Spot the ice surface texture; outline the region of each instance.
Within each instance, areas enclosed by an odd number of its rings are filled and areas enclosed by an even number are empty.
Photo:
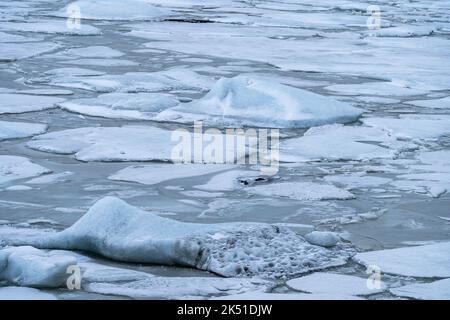
[[[349,246],[341,243],[331,249],[310,245],[304,239],[288,229],[265,224],[249,223],[202,224],[178,222],[152,214],[131,206],[119,199],[111,197],[106,197],[99,201],[77,222],[69,228],[59,233],[43,237],[20,237],[5,239],[6,243],[17,245],[27,244],[40,248],[51,248],[92,251],[112,259],[129,262],[187,266],[210,271],[226,277],[239,276],[285,277],[290,275],[343,264],[354,252]]]
[[[256,77],[238,76],[230,79],[222,77],[210,91],[200,100],[178,106],[164,111],[158,115],[157,119],[162,121],[191,122],[195,120],[201,120],[210,125],[219,125],[277,127],[306,127],[330,123],[355,121],[361,115],[362,111],[347,104],[307,91],[288,86],[272,81],[261,79]]]

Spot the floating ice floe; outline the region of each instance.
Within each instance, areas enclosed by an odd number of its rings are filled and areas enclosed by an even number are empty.
[[[13,113],[22,113],[26,112],[39,111],[56,107],[55,105],[60,102],[64,101],[65,99],[56,97],[40,96],[23,94],[7,93],[0,93],[0,99],[2,102],[0,106],[0,114]]]
[[[376,265],[380,268],[382,273],[394,274],[413,277],[434,278],[441,278],[450,277],[450,242],[445,242],[429,245],[408,247],[359,253],[353,258],[358,262],[366,266]]]
[[[36,20],[38,21],[20,22],[6,22],[0,23],[0,29],[7,31],[35,32],[38,33],[59,34],[70,35],[81,35],[85,36],[92,35],[98,35],[102,32],[97,28],[84,23],[80,24],[80,28],[68,28],[66,20]]]
[[[83,66],[90,66],[111,67],[117,67],[132,66],[136,66],[140,64],[138,63],[130,60],[120,59],[115,59],[95,58],[84,58],[86,59],[68,60],[64,63]]]
[[[50,75],[63,77],[74,76],[96,76],[103,75],[106,73],[105,72],[88,69],[82,68],[77,68],[68,67],[64,68],[58,68],[49,70],[43,73],[46,75]]]
[[[415,106],[428,108],[445,109],[450,108],[450,97],[446,97],[439,99],[419,100],[410,101],[404,102],[407,104],[413,105]]]
[[[361,295],[369,295],[379,293],[386,290],[386,286],[381,281],[378,288],[372,287],[367,278],[362,278],[355,276],[332,273],[317,272],[310,275],[290,280],[286,284],[290,287],[296,290],[306,292],[318,294],[334,294],[354,296]]]
[[[67,270],[69,266],[73,266],[77,264],[77,260],[73,256],[62,255],[57,252],[46,252],[30,247],[26,246],[24,247],[12,247],[0,250],[0,280],[3,280],[10,284],[28,287],[60,287],[66,284],[67,276],[68,278]]]
[[[72,48],[65,51],[64,54],[65,55],[80,57],[99,58],[112,58],[119,57],[124,55],[124,53],[106,46],[90,46],[88,47]]]
[[[450,279],[444,279],[429,283],[416,283],[400,287],[390,289],[391,293],[398,296],[416,299],[429,300],[450,300]]]
[[[284,162],[302,162],[318,160],[364,160],[380,158],[393,158],[397,152],[395,150],[380,146],[369,142],[374,142],[380,144],[391,144],[396,143],[396,139],[379,129],[357,126],[328,125],[309,129],[302,137],[283,140],[280,147],[280,160]]]
[[[171,10],[151,5],[148,1],[142,0],[127,0],[126,6],[124,6],[122,1],[118,0],[80,0],[71,3],[67,6],[56,12],[52,13],[54,16],[63,17],[70,17],[70,8],[72,7],[79,8],[82,15],[82,19],[91,20],[121,20],[126,21],[139,20],[148,21],[161,20],[173,14]]]
[[[250,187],[244,189],[247,193],[268,197],[282,197],[297,200],[346,200],[356,198],[353,194],[347,191],[328,184],[309,182],[278,182],[280,183],[263,184]]]
[[[33,288],[19,287],[10,286],[6,287],[0,287],[0,300],[56,300],[56,297],[53,295]]]
[[[6,155],[0,155],[0,184],[16,180],[34,177],[42,174],[51,172],[51,171],[39,165],[33,163],[29,161],[29,159],[23,157]]]
[[[40,248],[52,248],[91,251],[116,260],[129,262],[187,266],[209,271],[228,277],[239,276],[284,277],[308,271],[344,264],[353,253],[353,248],[341,243],[330,249],[312,245],[287,228],[277,227],[266,224],[250,223],[200,224],[179,222],[158,216],[131,206],[116,198],[106,197],[98,202],[76,223],[64,231],[45,236],[9,237],[0,233],[1,240],[10,245],[30,245]]]
[[[244,170],[232,170],[220,173],[212,177],[209,181],[202,185],[197,185],[193,187],[195,188],[207,191],[232,191],[245,184],[248,179],[253,179],[258,177],[262,174],[258,171]]]
[[[75,154],[75,158],[82,161],[147,161],[156,160],[167,161],[171,160],[171,154],[173,146],[171,142],[171,131],[148,126],[125,126],[121,127],[88,127],[58,131],[36,136],[32,140],[28,142],[27,146],[33,149],[46,152],[61,154]]]
[[[54,43],[48,42],[40,42],[36,43],[9,43],[6,45],[0,45],[0,62],[11,62],[22,59],[33,57],[41,54],[47,52],[57,49],[59,46]]]
[[[428,36],[433,34],[437,30],[436,26],[430,25],[408,25],[404,24],[406,25],[402,25],[394,27],[383,28],[376,30],[369,30],[366,32],[369,36],[386,37],[415,37]]]
[[[44,133],[47,129],[47,125],[43,124],[28,123],[22,122],[16,122],[0,121],[0,141],[2,140],[29,137],[35,135]]]
[[[368,187],[372,188],[379,187],[386,184],[391,183],[392,179],[382,177],[365,175],[361,174],[340,174],[338,175],[328,176],[324,177],[324,181],[335,183],[339,185],[344,185],[349,190]]]
[[[200,75],[186,68],[174,68],[168,70],[150,73],[142,72],[130,72],[120,75],[83,76],[79,75],[70,76],[66,74],[59,74],[49,77],[48,82],[52,85],[101,92],[110,92],[114,91],[135,93],[138,92],[151,92],[177,90],[185,90],[204,91],[209,89],[211,84],[211,78],[209,77]]]
[[[200,164],[149,164],[151,165],[132,166],[125,168],[107,178],[111,180],[136,182],[147,185],[152,185],[171,180],[207,175],[214,173],[231,169],[232,165],[201,164]]]
[[[41,184],[56,183],[67,180],[67,176],[68,177],[74,174],[71,172],[64,172],[60,173],[50,174],[39,176],[41,177],[34,178],[26,182],[28,184]]]
[[[335,294],[318,294],[296,293],[271,293],[261,292],[255,291],[257,292],[249,292],[240,294],[230,295],[222,297],[212,299],[217,300],[362,300],[362,298],[354,296],[337,293]]]
[[[162,110],[175,106],[180,102],[172,95],[160,93],[147,93],[141,92],[139,93],[111,93],[99,95],[97,98],[92,98],[76,99],[60,103],[59,107],[69,111],[86,115],[108,118],[137,119],[150,119]]]
[[[12,34],[1,32],[0,33],[0,43],[14,43],[27,42],[42,41],[42,39],[33,37],[26,37],[19,35]]]
[[[445,134],[450,133],[450,116],[446,115],[401,115],[397,118],[380,118],[376,117],[362,119],[363,123],[369,126],[387,131],[392,136],[402,139],[432,139],[437,138]]]
[[[191,122],[199,119],[209,125],[232,126],[295,127],[306,127],[338,122],[353,122],[361,115],[362,111],[349,105],[311,92],[255,77],[239,76],[230,79],[222,77],[202,99],[177,106],[162,112],[155,119],[160,121]]]
[[[390,96],[388,97],[397,96],[404,96],[419,95],[427,93],[428,91],[413,89],[393,83],[389,82],[370,82],[372,83],[352,84],[344,84],[334,85],[326,87],[327,90],[333,91],[339,93],[355,95],[363,95]]]

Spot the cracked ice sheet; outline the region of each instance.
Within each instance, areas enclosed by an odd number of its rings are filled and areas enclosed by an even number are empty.
[[[231,165],[209,164],[150,164],[152,165],[138,166],[131,166],[121,170],[107,178],[111,180],[136,182],[147,185],[152,185],[171,180],[207,175],[218,172],[228,170],[236,166]]]
[[[53,34],[76,35],[81,35],[85,36],[90,35],[98,35],[102,32],[97,28],[84,23],[80,24],[80,28],[68,28],[66,20],[39,20],[33,21],[33,20],[29,22],[6,22],[0,23],[0,30],[7,31],[12,31],[29,32],[36,33]]]
[[[52,85],[73,88],[77,88],[91,91],[104,92],[110,92],[114,91],[135,93],[138,92],[151,92],[175,90],[187,90],[204,91],[209,90],[211,83],[210,77],[200,75],[186,68],[174,68],[152,73],[140,72],[129,72],[124,74],[118,75],[83,76],[62,74],[58,73],[43,79],[39,78],[39,81],[46,80]]]
[[[283,140],[280,146],[280,161],[287,162],[300,162],[326,160],[330,161],[337,160],[366,160],[379,158],[384,159],[392,159],[398,151],[394,149],[380,146],[375,143],[399,147],[403,146],[387,133],[380,129],[358,126],[327,125],[325,126],[311,128],[301,137]]]
[[[12,139],[29,137],[35,135],[44,133],[47,129],[47,125],[34,123],[16,122],[0,121],[0,140]]]
[[[8,114],[29,112],[45,110],[46,109],[55,108],[57,103],[63,102],[66,99],[55,97],[42,96],[10,93],[0,93],[0,101],[2,101],[0,105],[0,114]]]
[[[293,289],[300,291],[319,294],[336,294],[353,296],[362,295],[369,295],[382,292],[387,289],[383,282],[380,284],[380,288],[368,288],[368,279],[354,276],[332,273],[317,272],[306,276],[289,280],[286,284]]]
[[[6,155],[0,155],[0,185],[11,181],[38,176],[42,174],[51,172],[51,171],[39,165],[33,163],[28,159],[23,157]]]
[[[149,161],[153,160],[170,161],[172,149],[174,145],[171,139],[172,132],[170,131],[148,126],[124,126],[122,127],[89,127],[57,131],[37,136],[27,143],[27,146],[33,149],[50,153],[65,154],[74,154],[76,159],[83,161]]]
[[[416,89],[427,90],[445,90],[450,88],[450,67],[447,61],[450,48],[450,40],[436,37],[404,38],[371,37],[359,38],[357,32],[323,33],[323,37],[310,37],[306,39],[281,39],[280,35],[288,36],[294,31],[298,33],[298,29],[288,28],[263,28],[265,37],[261,35],[261,28],[243,26],[205,24],[199,23],[190,25],[175,23],[154,24],[150,23],[143,25],[133,25],[130,35],[155,40],[147,45],[152,48],[176,51],[185,53],[263,62],[271,64],[285,70],[298,70],[331,73],[342,73],[389,80],[402,83]],[[418,57],[428,57],[420,60],[423,63],[417,64]]]
[[[398,180],[391,182],[392,185],[402,190],[414,191],[419,193],[423,193],[427,192],[431,197],[438,197],[450,190],[450,151],[446,150],[442,150],[438,151],[422,152],[417,155],[418,163],[409,166],[409,173],[396,176]]]
[[[277,278],[344,264],[355,251],[348,245],[340,242],[334,248],[325,248],[312,245],[287,228],[255,223],[198,224],[181,222],[161,217],[135,208],[116,198],[106,197],[96,203],[81,219],[64,231],[47,236],[23,237],[0,234],[0,239],[10,245],[31,245],[38,248],[50,248],[91,251],[119,261],[129,262],[187,266],[209,271],[228,277],[239,276]]]
[[[332,185],[328,184],[309,182],[281,182],[279,183],[263,184],[251,187],[245,189],[245,191],[251,194],[268,197],[283,197],[301,201],[308,200],[346,200],[356,198],[353,194],[343,189],[338,188]]]
[[[37,43],[14,43],[2,44],[0,47],[0,62],[10,62],[18,60],[33,57],[57,49],[59,45],[49,42],[39,42]]]
[[[381,268],[381,272],[391,274],[415,277],[432,278],[440,278],[450,277],[450,242],[444,242],[430,245],[408,247],[359,253],[355,255],[354,260],[364,266],[375,265]]]
[[[450,300],[450,279],[444,279],[429,283],[416,283],[400,287],[390,289],[391,293],[398,296],[416,299],[429,300]]]
[[[120,119],[144,119],[148,120],[152,118],[159,112],[170,107],[176,106],[179,102],[173,95],[158,93],[148,93],[143,92],[139,93],[114,93],[102,94],[95,98],[91,98],[75,99],[61,103],[58,106],[63,109],[73,112],[91,116]]]

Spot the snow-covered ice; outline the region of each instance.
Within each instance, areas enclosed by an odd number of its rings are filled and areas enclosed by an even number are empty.
[[[305,235],[305,239],[310,243],[316,245],[324,247],[331,247],[336,245],[340,240],[339,236],[332,232],[322,231],[314,231]]]
[[[233,126],[286,127],[306,127],[338,122],[353,122],[361,115],[362,111],[347,104],[310,92],[288,86],[272,81],[251,77],[239,76],[234,78],[221,78],[214,86],[202,99],[174,107],[159,114],[156,119],[160,121],[191,122],[196,120],[204,121],[206,125]]]

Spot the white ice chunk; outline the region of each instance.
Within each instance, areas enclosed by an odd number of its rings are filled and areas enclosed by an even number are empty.
[[[367,266],[374,265],[380,267],[382,273],[394,274],[415,277],[450,277],[450,242],[444,242],[430,245],[409,247],[358,253],[354,258],[357,262]]]
[[[201,190],[212,191],[232,191],[240,186],[239,179],[242,178],[254,178],[260,176],[260,172],[247,170],[232,170],[226,172],[220,173],[211,178],[208,182],[202,185],[198,185],[193,187]]]
[[[20,138],[30,137],[31,136],[44,133],[47,129],[47,125],[43,124],[30,123],[20,122],[16,122],[0,121],[0,140]]]
[[[39,21],[23,22],[5,22],[0,25],[0,29],[8,31],[34,32],[39,33],[59,34],[74,35],[98,35],[102,32],[97,28],[89,25],[85,23],[81,23],[79,28],[68,28],[66,20],[37,20]]]
[[[389,82],[370,82],[372,83],[352,84],[344,84],[334,85],[326,87],[326,89],[332,91],[345,94],[360,95],[373,95],[390,96],[388,97],[397,96],[402,96],[419,95],[427,93],[428,91],[421,90],[408,88],[408,87]]]
[[[23,94],[5,93],[0,95],[0,101],[3,101],[0,105],[0,114],[11,113],[22,113],[26,112],[39,111],[55,107],[55,104],[64,101],[65,99],[56,97],[40,96]]]
[[[277,293],[255,292],[247,292],[247,293],[231,295],[226,296],[212,299],[217,300],[300,300],[298,301],[305,300],[361,300],[363,299],[355,296],[346,295],[337,293],[333,294],[317,294],[295,293]]]
[[[450,279],[444,279],[429,283],[416,283],[396,288],[390,289],[391,293],[398,296],[416,299],[429,300],[450,300]]]
[[[370,286],[367,278],[362,278],[354,276],[332,273],[317,272],[310,275],[290,280],[286,284],[293,289],[306,292],[318,294],[333,294],[348,295],[352,296],[357,295],[368,295],[378,293],[384,291],[387,287],[381,282],[379,288],[374,288]]]
[[[33,57],[49,51],[55,50],[59,46],[55,44],[48,42],[41,42],[37,43],[10,43],[6,45],[0,45],[0,62],[10,62],[22,59]]]
[[[245,189],[248,193],[268,197],[283,197],[298,200],[346,200],[356,198],[353,194],[347,191],[328,184],[309,182],[282,182],[278,183],[274,183],[254,186]]]
[[[0,279],[6,281],[11,284],[28,287],[59,287],[65,285],[68,277],[67,270],[69,266],[73,266],[77,264],[77,260],[73,256],[62,255],[57,252],[46,252],[27,246],[25,247],[10,247],[0,251]]]
[[[316,245],[324,247],[331,247],[337,244],[340,240],[339,236],[332,232],[322,231],[314,231],[305,235],[305,239],[310,243]]]
[[[428,108],[445,109],[450,108],[450,97],[443,97],[445,98],[437,99],[421,100],[417,100],[405,102],[407,104],[413,105],[416,106]]]
[[[61,173],[49,174],[34,178],[26,182],[28,184],[42,184],[55,183],[67,180],[67,176],[68,177],[74,174],[71,172],[63,172]]]
[[[51,172],[51,171],[39,165],[35,164],[31,162],[27,158],[16,156],[0,155],[0,183],[4,183],[20,179],[28,178],[41,175],[42,174]]]
[[[307,91],[260,78],[243,76],[233,78],[221,78],[214,86],[209,93],[199,100],[177,106],[162,112],[156,119],[161,121],[190,122],[197,120],[201,120],[210,125],[231,126],[295,127],[306,127],[337,122],[353,122],[361,115],[362,111],[344,103]]]
[[[287,228],[277,227],[266,224],[250,223],[200,224],[181,222],[164,218],[131,206],[116,198],[106,197],[99,201],[76,223],[62,232],[42,237],[6,237],[0,232],[0,238],[8,244],[26,244],[41,248],[52,248],[91,251],[116,260],[130,262],[188,266],[210,271],[225,276],[241,276],[284,277],[292,274],[344,264],[354,250],[343,242],[330,249],[308,244],[303,238]],[[227,237],[213,237],[219,232]]]
[[[63,54],[67,55],[79,57],[105,58],[112,58],[119,57],[124,55],[123,53],[117,50],[104,46],[88,46],[90,47],[73,48],[68,50]]]

